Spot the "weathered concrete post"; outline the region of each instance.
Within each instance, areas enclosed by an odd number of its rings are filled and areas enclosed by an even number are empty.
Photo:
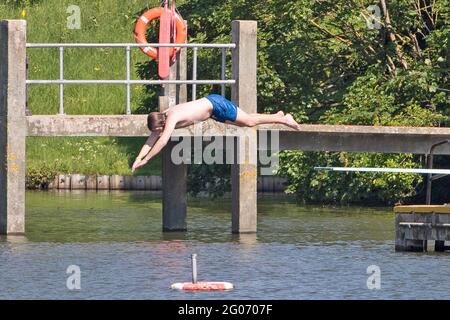
[[[1,20],[0,25],[0,234],[21,234],[25,232],[25,149],[26,127],[25,109],[26,91],[26,20]]]
[[[256,129],[252,128],[247,128],[242,130],[246,133],[236,138],[235,143],[235,164],[232,164],[231,174],[232,192],[232,233],[248,233],[257,231],[257,171],[256,156],[257,148]],[[257,60],[257,21],[242,21],[238,20],[232,22],[232,40],[236,47],[233,52],[232,65],[233,78],[237,82],[232,88],[232,100],[244,110],[248,113],[253,113],[257,112],[257,88],[256,84]],[[237,158],[241,159],[237,162]]]
[[[187,169],[187,165],[183,164],[175,165],[171,159],[171,153],[173,148],[177,143],[170,140],[162,152],[162,178],[163,200],[163,231],[183,231],[187,229],[186,219],[187,211],[187,195],[186,191]],[[163,94],[160,98],[159,103],[160,111],[163,111],[170,107],[187,101],[187,90],[186,85],[166,85],[163,89]],[[170,68],[170,79],[174,79],[185,80],[187,72],[186,63],[186,48],[182,48],[176,61]]]

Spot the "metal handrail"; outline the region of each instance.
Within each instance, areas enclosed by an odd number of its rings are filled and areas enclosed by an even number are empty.
[[[136,84],[149,84],[153,85],[160,84],[188,84],[192,85],[199,84],[234,84],[236,80],[26,80],[26,84]]]
[[[426,201],[426,204],[429,205],[431,204],[431,194],[432,182],[445,176],[447,175],[445,174],[441,174],[433,176],[432,174],[428,174],[427,177]],[[437,143],[436,143],[431,146],[427,155],[427,165],[428,169],[432,169],[433,167],[434,151],[438,146],[445,144],[450,144],[450,140],[444,140]]]
[[[68,48],[101,48],[108,47],[115,48],[120,47],[124,48],[129,47],[170,47],[193,48],[227,48],[232,49],[236,47],[236,44],[232,43],[228,44],[207,44],[187,43],[183,44],[169,43],[164,44],[160,43],[149,43],[145,44],[131,43],[27,43],[26,46],[28,48],[57,48],[61,47]]]
[[[225,80],[226,56],[225,49],[231,49],[236,48],[236,44],[204,44],[188,43],[182,44],[168,43],[164,44],[160,43],[149,43],[145,44],[129,43],[27,43],[26,48],[58,48],[59,52],[59,79],[55,80],[26,80],[26,85],[41,84],[59,84],[60,98],[59,114],[64,115],[64,84],[117,84],[126,85],[126,114],[131,114],[131,85],[135,84],[146,85],[179,84],[188,84],[192,85],[192,99],[196,99],[196,85],[209,84],[221,84],[221,94],[225,96],[225,85],[231,85],[237,82],[234,80]],[[193,48],[194,52],[193,59],[193,71],[192,80],[131,80],[130,73],[131,48],[137,47],[170,47]],[[64,79],[64,48],[126,48],[126,80],[68,80]],[[221,49],[222,56],[221,63],[221,80],[197,80],[197,54],[198,48],[217,48]]]

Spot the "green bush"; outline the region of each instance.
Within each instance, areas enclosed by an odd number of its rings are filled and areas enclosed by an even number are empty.
[[[152,7],[160,3],[156,0],[150,1],[144,0],[128,1],[106,0],[99,1],[79,0],[74,2],[69,0],[1,0],[0,5],[0,19],[27,19],[27,43],[75,43],[84,42],[91,43],[114,42],[126,43],[134,42],[133,29],[138,10],[147,6]],[[131,174],[130,167],[145,140],[141,138],[131,138],[35,137],[28,137],[27,142],[27,186],[33,188],[45,186],[51,174]],[[103,48],[97,49],[64,49],[65,71],[65,79],[125,79],[124,49]],[[125,114],[125,87],[117,85],[66,85],[64,92],[65,111],[67,115],[87,114]],[[28,49],[27,54],[29,61],[29,79],[54,79],[58,77],[58,54],[56,49]],[[33,115],[46,114],[54,115],[58,112],[59,102],[59,93],[58,86],[50,85],[29,85],[28,90],[28,105]],[[81,29],[67,29],[66,24],[68,15],[67,7],[72,4],[79,6],[81,10]],[[132,86],[131,107],[133,113],[138,113],[145,98],[145,86]],[[131,51],[131,79],[139,79],[137,64],[142,61],[148,61],[148,57],[136,48]],[[141,175],[149,175],[160,174],[160,160],[157,158],[134,174]],[[158,87],[154,86],[151,90],[158,92]]]
[[[57,174],[57,171],[53,168],[44,165],[44,166],[35,167],[27,168],[26,181],[26,189],[47,189],[49,184],[53,181]]]
[[[180,6],[180,11],[188,18],[190,42],[230,42],[231,20],[258,20],[258,112],[272,112],[279,109],[293,113],[297,120],[308,123],[414,126],[444,126],[449,123],[450,105],[449,91],[450,49],[450,8],[446,0],[437,0],[432,3],[403,0],[387,3],[392,25],[388,26],[383,12],[380,29],[369,29],[366,18],[371,14],[366,9],[374,1],[296,1],[192,0]],[[282,151],[279,174],[288,177],[290,182],[289,190],[305,201],[354,202],[367,202],[390,203],[413,196],[422,181],[422,176],[407,174],[334,173],[313,171],[313,167],[322,165],[349,166],[400,167],[410,168],[421,166],[420,158],[409,154],[329,153]],[[200,50],[199,55],[199,78],[216,78],[220,73],[220,55],[209,50]],[[217,86],[202,86],[200,94],[219,91]],[[223,172],[215,171],[209,175],[221,176]]]
[[[202,43],[226,43],[231,41],[231,20],[258,20],[258,112],[272,112],[279,109],[292,113],[297,120],[306,123],[424,126],[447,126],[450,121],[450,84],[449,80],[450,60],[450,7],[447,0],[425,1],[402,0],[386,2],[392,23],[388,25],[383,12],[380,21],[381,29],[369,29],[367,22],[370,17],[367,7],[374,4],[373,0],[325,1],[300,0],[296,1],[271,0],[266,1],[227,0],[189,0],[178,3],[181,14],[188,22],[189,42]],[[402,174],[374,174],[360,173],[344,174],[317,172],[311,168],[318,165],[419,167],[420,157],[407,154],[393,154],[307,153],[290,151],[282,153],[279,174],[287,176],[291,182],[289,189],[305,201],[329,201],[346,202],[371,201],[389,203],[415,194],[422,177]],[[158,1],[138,1],[123,2],[112,0],[97,2],[81,0],[77,3],[82,7],[84,32],[64,29],[66,13],[59,0],[35,1],[5,0],[0,6],[0,16],[7,18],[19,18],[20,10],[26,7],[29,26],[28,42],[131,42],[135,19],[144,7],[157,5]],[[66,105],[68,114],[111,114],[122,113],[124,109],[124,88],[110,86],[85,88],[73,86],[66,89]],[[99,52],[67,50],[67,76],[75,78],[123,78],[123,53],[106,49]],[[223,168],[218,166],[207,168],[200,166],[191,169],[191,186],[193,193],[206,187],[219,193],[228,188],[229,181]],[[50,79],[57,76],[56,52],[44,51],[30,54],[30,78]],[[55,114],[58,106],[57,87],[30,89],[30,106],[34,113]],[[220,77],[220,51],[203,49],[199,52],[198,79],[216,79]],[[158,88],[152,86],[133,87],[132,112],[144,113],[155,108]],[[133,78],[155,78],[157,65],[141,53],[132,51]],[[130,140],[120,146],[116,145],[112,156],[118,160],[117,170],[127,170],[139,146],[129,146]],[[95,171],[109,171],[112,165],[88,165],[71,151],[70,158],[64,158],[60,170],[70,170],[81,167],[79,163]],[[198,86],[198,96],[220,91],[220,86]],[[40,163],[41,151],[31,154],[28,162]],[[226,78],[230,78],[230,53]],[[188,61],[192,61],[192,51],[188,50]],[[56,143],[51,152],[59,153]],[[155,38],[153,29],[148,34]],[[191,63],[187,73],[192,74]],[[56,165],[55,159],[47,162]]]

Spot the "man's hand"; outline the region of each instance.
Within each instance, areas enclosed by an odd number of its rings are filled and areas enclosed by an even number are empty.
[[[145,165],[146,163],[147,165],[148,159],[147,161],[144,157],[144,159],[136,159],[132,167],[132,172],[133,172],[137,169]]]

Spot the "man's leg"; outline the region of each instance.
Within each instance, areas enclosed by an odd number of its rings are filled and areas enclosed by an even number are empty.
[[[295,129],[299,129],[299,124],[293,119],[292,115],[288,114],[286,115],[281,111],[274,114],[265,114],[255,113],[249,114],[241,109],[237,109],[237,116],[235,121],[233,124],[241,126],[247,126],[251,127],[262,124],[273,124],[271,123],[283,124]]]

